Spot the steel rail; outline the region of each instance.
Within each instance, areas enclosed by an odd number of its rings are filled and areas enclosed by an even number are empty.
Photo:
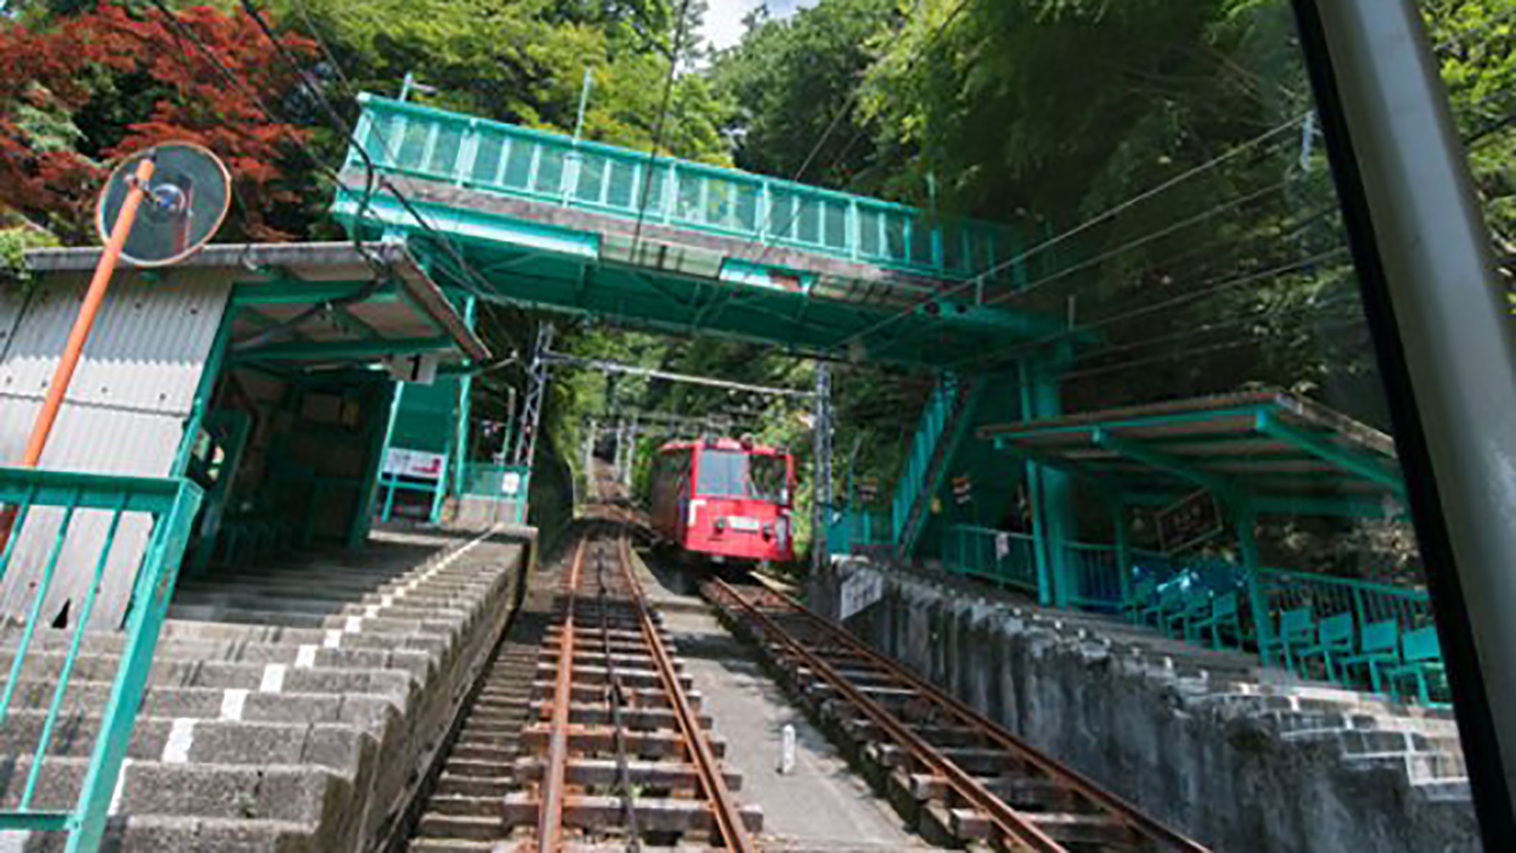
[[[567,588],[566,610],[560,637],[560,644],[550,732],[548,760],[542,788],[538,833],[538,848],[541,853],[556,853],[560,847],[565,790],[575,638],[575,606],[587,539],[580,539],[570,569]]]
[[[1067,785],[1136,830],[1152,839],[1189,853],[1209,853],[1209,849],[1163,825],[1136,807],[1074,770],[1065,766],[1025,743],[974,709],[894,661],[878,653],[849,632],[818,615],[790,596],[777,590],[765,588],[767,594],[777,597],[796,613],[822,629],[859,656],[897,677],[956,715],[960,721],[980,730],[999,747],[1005,749],[1049,776]]]
[[[921,736],[907,727],[893,714],[865,695],[828,663],[803,646],[758,608],[719,577],[711,581],[722,594],[755,619],[767,637],[787,648],[873,722],[883,732],[912,755],[917,762],[944,778],[963,800],[986,815],[1001,837],[1024,848],[1045,853],[1067,853],[1067,849],[1033,824],[956,763],[942,754]]]
[[[645,642],[651,652],[676,717],[681,733],[699,773],[700,782],[726,849],[748,853],[756,853],[758,847],[748,834],[736,804],[726,784],[724,776],[700,728],[696,717],[685,696],[668,652],[659,635],[639,583],[632,572],[629,540],[623,535],[618,541],[619,561],[630,590],[631,597]]]
[[[607,672],[606,700],[612,728],[616,760],[617,783],[621,790],[628,837],[626,848],[631,853],[641,850],[640,832],[636,807],[636,797],[630,773],[626,739],[626,729],[621,710],[626,695],[624,685],[615,663],[615,655],[610,638],[609,620],[606,613],[608,600],[603,554],[597,554],[596,565],[598,587],[598,602],[601,649]]]

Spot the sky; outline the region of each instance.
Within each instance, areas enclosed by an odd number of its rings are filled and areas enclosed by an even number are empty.
[[[739,41],[743,32],[742,19],[755,8],[763,4],[765,0],[708,0],[708,7],[701,35],[706,42],[717,48],[730,47]],[[793,13],[797,8],[814,5],[814,0],[766,0],[773,17],[784,17]]]

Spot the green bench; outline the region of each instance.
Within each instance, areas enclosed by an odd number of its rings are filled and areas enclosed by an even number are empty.
[[[1401,663],[1399,651],[1400,638],[1399,623],[1392,619],[1370,624],[1363,629],[1358,653],[1342,658],[1339,662],[1343,668],[1345,680],[1363,683],[1363,676],[1353,677],[1356,671],[1366,669],[1368,673],[1367,683],[1375,693],[1383,692],[1383,669]]]
[[[1296,650],[1300,668],[1299,673],[1304,678],[1310,678],[1310,662],[1317,658],[1321,658],[1327,680],[1338,682],[1335,664],[1337,660],[1351,655],[1354,649],[1355,631],[1354,615],[1349,611],[1324,618],[1317,627],[1317,637],[1315,642]]]
[[[1397,696],[1401,695],[1399,688],[1402,683],[1414,682],[1416,686],[1416,698],[1424,704],[1432,704],[1432,693],[1446,694],[1446,673],[1440,652],[1440,643],[1435,627],[1427,627],[1405,633],[1401,639],[1401,663],[1387,667],[1383,674]]]
[[[1211,649],[1222,649],[1221,632],[1222,627],[1230,627],[1239,648],[1243,643],[1243,635],[1238,596],[1236,592],[1229,592],[1222,595],[1209,597],[1209,614],[1193,623],[1197,634],[1202,640],[1207,629],[1211,632]]]
[[[1295,657],[1297,650],[1312,645],[1316,638],[1316,628],[1312,611],[1308,608],[1299,608],[1286,611],[1281,615],[1278,633],[1269,641],[1260,641],[1260,655],[1267,664],[1279,659],[1290,672],[1296,670]]]

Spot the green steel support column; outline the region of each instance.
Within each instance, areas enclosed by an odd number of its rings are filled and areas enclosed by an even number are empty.
[[[1052,575],[1049,561],[1043,513],[1042,485],[1039,466],[1028,458],[1024,465],[1024,475],[1030,507],[1033,541],[1033,550],[1037,571],[1039,605],[1050,606],[1053,602],[1053,590]],[[1033,402],[1031,372],[1028,363],[1022,362],[1019,366],[1021,401],[1021,421],[1033,420]]]
[[[1114,540],[1119,578],[1121,602],[1121,609],[1123,614],[1131,603],[1131,555],[1129,529],[1125,502],[1119,496],[1110,500],[1110,505],[1114,530]]]
[[[393,383],[392,400],[380,456],[380,470],[383,470],[383,459],[387,456],[390,449],[395,426],[404,396],[405,383],[398,381]],[[387,491],[382,520],[388,523],[392,507],[395,490],[393,483],[386,483],[385,487]]]
[[[464,373],[460,381],[457,433],[456,439],[457,447],[454,455],[453,476],[453,490],[460,495],[465,487],[464,478],[465,467],[469,454],[469,444],[470,398],[472,373]],[[476,316],[476,297],[470,294],[465,297],[464,310],[464,321],[471,330],[475,328]]]
[[[172,469],[172,476],[183,476],[186,470],[219,377],[230,342],[234,307],[229,301],[202,372]]]
[[[1266,647],[1272,637],[1271,617],[1258,582],[1259,561],[1256,539],[1256,509],[1245,499],[1237,498],[1228,503],[1237,534],[1241,563],[1245,573],[1249,603],[1253,616],[1257,642],[1261,650]],[[1269,662],[1261,656],[1261,661],[1265,666]]]
[[[1071,484],[1067,474],[1045,466],[1034,466],[1034,475],[1041,487],[1037,509],[1043,520],[1042,542],[1053,587],[1052,603],[1059,608],[1068,608],[1077,580],[1071,572],[1067,561],[1066,544],[1071,538],[1074,517]],[[1053,418],[1061,414],[1060,388],[1056,376],[1056,361],[1046,360],[1028,365],[1027,370],[1031,383],[1030,396],[1031,410],[1025,420]]]
[[[364,543],[371,528],[378,485],[387,451],[391,431],[394,425],[402,383],[387,383],[376,395],[374,408],[379,408],[389,402],[390,413],[384,429],[377,428],[377,418],[371,418],[369,449],[370,457],[366,464],[363,483],[356,503],[354,517],[351,521],[346,545],[351,550],[356,550]]]

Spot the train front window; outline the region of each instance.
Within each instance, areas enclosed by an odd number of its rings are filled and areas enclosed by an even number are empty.
[[[773,455],[756,455],[751,457],[752,478],[750,484],[753,489],[752,496],[759,499],[784,504],[789,503],[787,461],[785,457]]]
[[[784,503],[788,497],[786,485],[787,467],[783,456],[752,455],[737,451],[721,450],[707,450],[701,453],[696,493],[702,495],[744,497]]]
[[[699,460],[699,471],[696,492],[701,495],[730,496],[744,496],[747,492],[745,485],[747,474],[746,456],[740,452],[717,450],[707,450],[702,453]]]

